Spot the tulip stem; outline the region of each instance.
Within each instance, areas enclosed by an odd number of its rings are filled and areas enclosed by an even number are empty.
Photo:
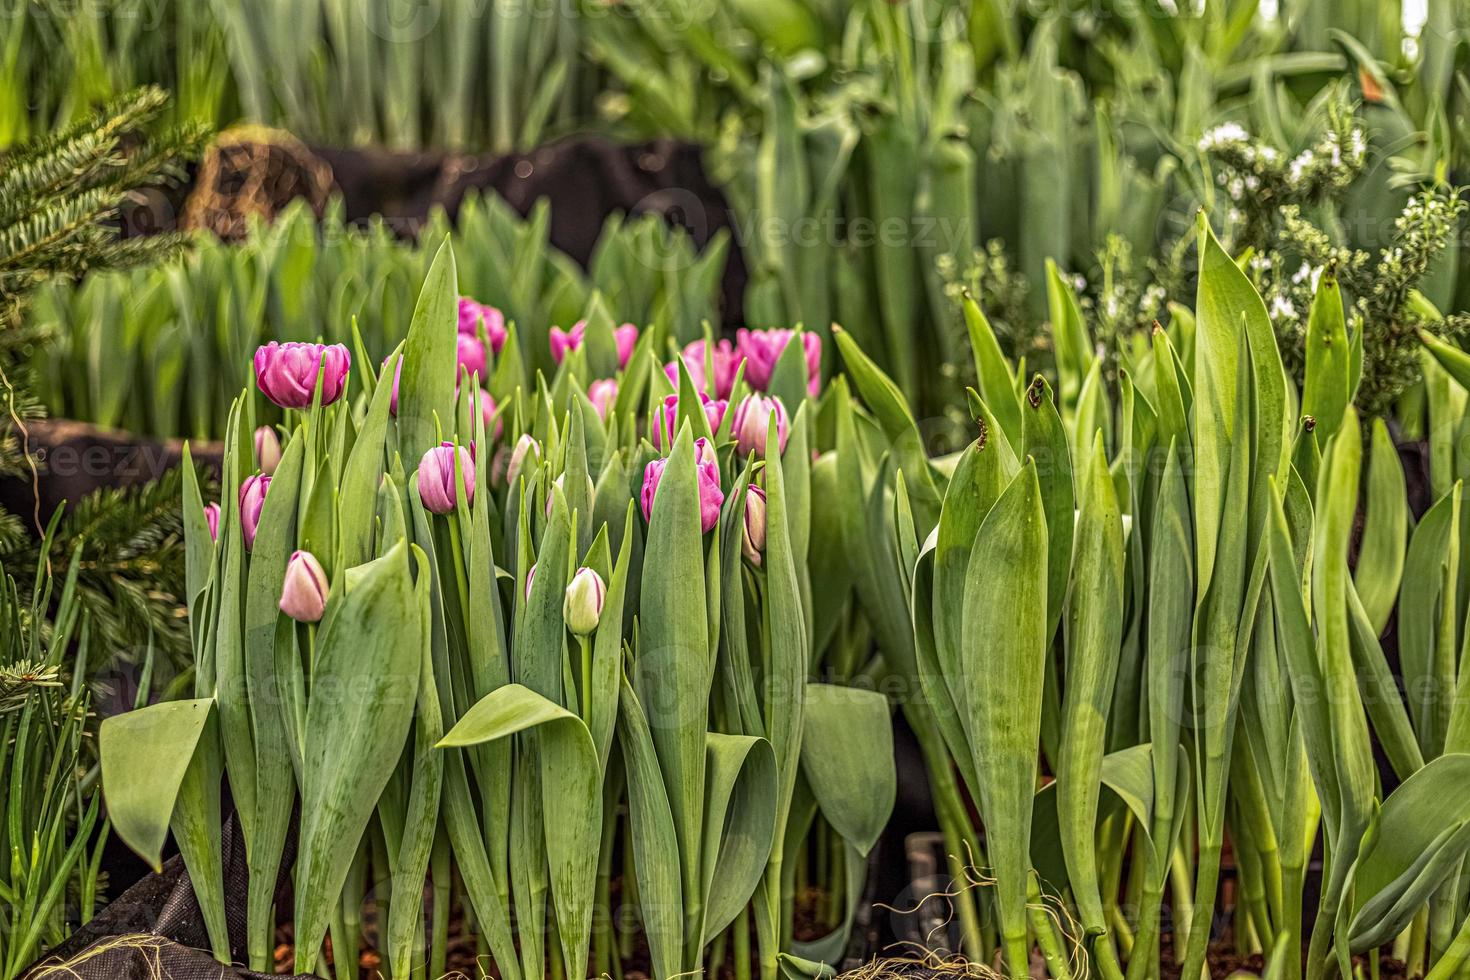
[[[462,616],[469,616],[468,586],[465,571],[466,556],[463,549],[457,514],[452,513],[447,516],[452,552],[450,563],[454,570],[459,600],[460,612]]]
[[[578,636],[580,647],[581,671],[581,702],[583,719],[590,724],[591,720],[592,668],[591,648],[587,635]]]

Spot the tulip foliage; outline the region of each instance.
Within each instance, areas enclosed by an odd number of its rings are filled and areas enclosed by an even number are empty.
[[[185,505],[194,697],[139,709],[103,730],[102,755],[141,763],[103,786],[120,836],[155,864],[170,829],[190,871],[217,957],[230,960],[221,867],[221,786],[227,780],[249,861],[247,957],[253,969],[269,969],[277,917],[293,918],[297,971],[321,970],[327,936],[339,975],[350,975],[362,942],[362,897],[372,888],[386,974],[442,976],[454,904],[502,978],[618,973],[641,929],[657,980],[731,963],[738,977],[819,970],[842,955],[866,861],[894,801],[888,705],[860,670],[824,667],[831,622],[815,587],[814,452],[823,391],[801,331],[741,336],[739,352],[708,337],[683,346],[669,324],[617,327],[596,299],[578,329],[539,337],[458,296],[454,253],[445,245],[430,266],[405,339],[383,361],[334,345],[264,345],[255,356],[255,384],[233,401],[227,421],[221,502],[206,503],[189,469]],[[825,888],[825,937],[794,930],[797,882]],[[273,908],[280,875],[294,876],[295,909]],[[293,867],[282,865],[293,824],[299,841]],[[465,362],[464,338],[476,341],[484,361]]]
[[[1095,348],[1064,282],[1052,282],[1056,377],[1026,376],[1003,355],[982,309],[966,295],[963,306],[980,386],[969,393],[976,439],[953,457],[927,459],[916,420],[894,385],[842,330],[835,335],[847,371],[832,405],[840,537],[858,613],[910,695],[900,706],[921,740],[953,871],[986,885],[953,896],[964,953],[1013,977],[1044,967],[1051,977],[1156,978],[1171,958],[1185,976],[1199,976],[1226,909],[1238,952],[1261,952],[1270,977],[1354,975],[1353,957],[1390,952],[1432,977],[1456,977],[1470,959],[1462,863],[1469,810],[1456,787],[1466,764],[1456,652],[1465,620],[1457,446],[1446,445],[1431,467],[1440,497],[1410,534],[1404,472],[1382,420],[1365,425],[1351,406],[1362,368],[1361,337],[1348,338],[1339,286],[1329,271],[1317,284],[1308,333],[1305,385],[1289,382],[1261,296],[1200,217],[1197,244],[1200,270],[1194,310],[1177,307],[1168,330]],[[1431,431],[1458,430],[1470,360],[1456,346],[1425,336]],[[1396,611],[1403,690],[1378,639]],[[1309,865],[1319,836],[1325,846],[1319,888],[1308,892]],[[1388,759],[1384,773],[1374,764],[1374,742]]]

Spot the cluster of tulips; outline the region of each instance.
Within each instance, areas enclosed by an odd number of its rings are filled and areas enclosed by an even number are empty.
[[[1055,381],[1010,362],[975,300],[962,300],[979,386],[968,394],[975,440],[956,455],[932,459],[901,389],[838,327],[832,333],[845,373],[823,385],[820,342],[803,330],[750,332],[685,345],[596,316],[557,337],[556,375],[526,377],[516,328],[473,306],[456,318],[451,258],[436,261],[408,334],[378,375],[354,373],[342,348],[268,345],[256,359],[259,392],[289,411],[281,433],[254,428],[250,392],[234,406],[218,511],[185,484],[197,696],[108,719],[101,732],[108,811],[121,837],[154,860],[171,826],[223,957],[229,954],[219,882],[219,781],[227,775],[249,852],[250,961],[269,961],[274,887],[295,798],[301,801],[294,918],[297,969],[315,969],[328,931],[338,964],[355,960],[362,894],[373,886],[390,974],[441,969],[454,896],[502,978],[618,974],[641,930],[656,980],[726,968],[738,978],[827,971],[846,943],[865,865],[894,801],[890,711],[897,707],[918,737],[954,877],[957,947],[972,961],[1016,976],[1156,978],[1170,960],[1197,977],[1224,922],[1237,953],[1261,955],[1267,977],[1353,975],[1355,958],[1392,952],[1435,980],[1459,977],[1470,960],[1467,698],[1459,659],[1470,605],[1460,482],[1470,354],[1426,333],[1422,389],[1435,503],[1412,529],[1403,470],[1383,419],[1366,426],[1353,406],[1363,354],[1331,269],[1316,279],[1301,387],[1286,373],[1260,292],[1200,218],[1195,308],[1175,305],[1169,326],[1101,349],[1089,336],[1071,285],[1049,281]],[[822,889],[825,937],[795,934],[795,895]],[[467,325],[486,352],[486,379],[459,358]],[[1317,839],[1325,841],[1314,917],[1306,906]],[[1396,620],[1402,691],[1380,641]],[[1375,737],[1392,772],[1374,766]]]
[[[217,957],[230,958],[219,853],[221,778],[228,781],[249,858],[247,958],[255,970],[271,966],[275,886],[292,820],[300,819],[293,917],[297,971],[320,969],[327,935],[339,976],[354,975],[367,893],[376,901],[376,943],[390,976],[443,975],[453,906],[503,978],[618,974],[641,933],[658,980],[725,963],[742,979],[787,968],[819,973],[843,953],[868,855],[893,805],[889,708],[849,651],[863,644],[836,632],[811,566],[837,549],[814,537],[813,474],[819,467],[820,341],[801,330],[742,331],[734,343],[707,338],[680,347],[657,329],[615,324],[597,308],[570,329],[549,331],[554,376],[528,374],[521,330],[494,310],[457,295],[453,256],[447,246],[432,266],[404,342],[374,370],[340,344],[268,343],[254,355],[254,386],[235,401],[227,431],[220,502],[205,504],[189,467],[185,492],[190,623],[195,646],[194,697],[108,718],[100,741],[117,777],[103,786],[118,835],[153,862],[171,829],[197,891]],[[796,935],[796,897],[817,884],[826,936]],[[259,397],[285,411],[278,428],[254,425]],[[842,670],[818,666],[839,649]]]
[[[710,440],[715,434],[730,435],[740,457],[764,457],[768,432],[775,431],[779,454],[786,451],[792,420],[780,397],[766,394],[779,357],[798,331],[783,329],[756,331],[740,329],[734,346],[726,339],[706,348],[705,340],[691,342],[663,369],[671,387],[680,384],[680,366],[688,373],[711,435],[695,438],[702,530],[708,533],[718,521],[725,496],[720,484],[720,469]],[[302,411],[336,402],[347,392],[352,358],[345,345],[297,342],[271,342],[258,348],[252,365],[259,392],[281,409]],[[467,505],[472,504],[476,486],[473,443],[468,447],[446,441],[425,451],[417,467],[421,504],[432,513],[443,515],[455,512],[462,481]],[[487,352],[500,355],[509,334],[502,312],[463,295],[457,299],[456,369],[460,377],[477,381],[486,376]],[[288,561],[279,608],[297,622],[317,622],[324,615],[328,584],[321,562],[307,550],[297,550]],[[253,545],[271,478],[283,456],[277,430],[263,425],[254,430],[254,458],[259,469],[239,485],[239,511],[245,548]],[[741,544],[746,558],[758,567],[765,536],[765,491],[752,482],[747,485]],[[647,436],[655,451],[672,450],[679,421],[679,394],[670,392],[651,408]],[[540,458],[541,446],[531,434],[523,434],[495,470],[511,485],[522,475],[527,458]],[[476,382],[469,405],[493,440],[501,438],[504,425],[495,397]],[[798,342],[807,374],[806,393],[814,399],[820,394],[821,338],[800,332]],[[588,325],[584,319],[566,331],[554,326],[550,329],[550,353],[557,364],[583,345]],[[617,400],[620,384],[616,377],[592,379],[585,396],[603,423]],[[568,587],[569,611],[572,591],[599,597],[595,614],[579,606],[578,617],[596,622],[605,585],[594,570],[582,568]],[[650,520],[654,497],[668,458],[660,457],[647,462],[639,498],[645,520]],[[638,342],[638,326],[625,324],[612,329],[619,373],[625,370]],[[738,401],[728,429],[722,427],[736,381],[742,376],[753,390]],[[389,414],[397,417],[402,359],[396,360]],[[212,538],[217,538],[220,506],[213,502],[204,507]],[[583,579],[596,583],[594,593],[585,593]]]

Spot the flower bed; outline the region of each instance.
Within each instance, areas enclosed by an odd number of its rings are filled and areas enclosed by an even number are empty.
[[[170,827],[188,866],[216,954],[227,961],[216,777],[228,778],[250,858],[248,961],[257,970],[271,963],[274,884],[296,796],[301,800],[294,915],[295,968],[310,971],[330,929],[342,950],[356,942],[341,922],[342,894],[391,873],[381,954],[395,974],[420,961],[442,969],[448,902],[437,900],[426,932],[421,904],[426,880],[446,899],[455,880],[501,975],[539,971],[546,955],[572,976],[615,955],[605,917],[613,877],[633,889],[654,972],[665,977],[731,955],[738,975],[774,975],[781,956],[840,957],[865,862],[892,805],[888,707],[877,692],[811,681],[811,457],[818,380],[800,334],[741,334],[733,372],[721,360],[737,348],[697,341],[666,366],[654,356],[674,339],[666,330],[627,331],[596,315],[557,342],[555,375],[534,381],[519,358],[520,331],[455,298],[454,259],[446,247],[431,266],[406,339],[379,373],[341,346],[267,344],[255,356],[255,385],[282,415],[281,436],[255,426],[255,394],[235,400],[225,434],[222,502],[206,504],[186,479],[190,614],[195,643],[195,697],[109,718],[102,729],[104,788],[116,832],[154,862]],[[791,881],[819,849],[831,878],[812,883],[844,895],[831,939],[793,947]],[[834,773],[814,770],[815,758],[850,759]],[[466,339],[485,360],[467,364]]]

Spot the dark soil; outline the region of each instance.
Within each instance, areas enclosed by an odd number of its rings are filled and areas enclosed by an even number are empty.
[[[462,908],[456,905],[451,916],[446,962],[445,980],[479,980],[486,977],[498,980],[499,974],[489,956],[481,956],[474,938],[466,933]],[[824,935],[831,928],[819,919],[825,899],[821,889],[806,888],[797,897],[795,916],[795,938],[799,941],[811,941]],[[376,906],[369,900],[363,910],[362,937],[363,947],[358,957],[360,977],[377,978],[385,969],[384,956],[377,947],[378,933]],[[632,955],[621,964],[624,980],[645,980],[652,974],[645,937],[639,932],[633,936]],[[279,975],[294,975],[293,925],[285,922],[278,928],[274,972]],[[733,951],[727,951],[726,959],[717,969],[720,980],[734,980]],[[614,879],[612,886],[614,907],[620,902],[621,882]],[[326,965],[334,965],[330,940],[326,947]],[[755,931],[752,925],[751,935],[752,953],[757,949]],[[595,964],[589,963],[589,972],[595,972]]]
[[[1243,971],[1259,976],[1263,974],[1265,969],[1264,957],[1258,953],[1243,956],[1223,944],[1216,944],[1211,946],[1207,956],[1207,964],[1212,980],[1224,980],[1238,971]],[[1379,957],[1379,980],[1414,980],[1408,977],[1405,964],[1384,953]],[[1181,980],[1180,967],[1172,960],[1172,936],[1164,936],[1162,942],[1163,949],[1162,974],[1163,980]],[[1354,957],[1355,963],[1366,968],[1367,957]]]

